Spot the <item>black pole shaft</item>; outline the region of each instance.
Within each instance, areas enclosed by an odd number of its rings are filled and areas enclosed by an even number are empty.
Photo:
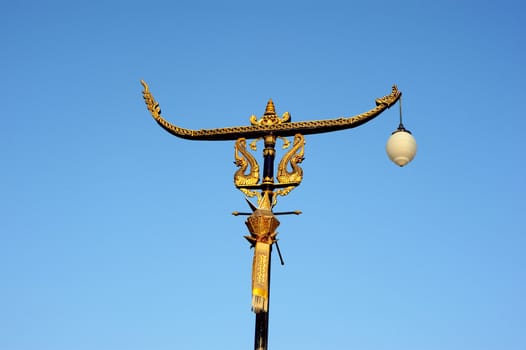
[[[268,346],[268,312],[262,312],[257,314],[256,313],[255,333],[255,337],[254,350],[267,350]]]
[[[274,169],[275,149],[276,138],[272,135],[267,135],[264,140],[265,147],[263,151],[264,162],[263,175],[263,184],[267,183],[268,184],[273,184]],[[263,190],[273,190],[273,188],[267,188]]]

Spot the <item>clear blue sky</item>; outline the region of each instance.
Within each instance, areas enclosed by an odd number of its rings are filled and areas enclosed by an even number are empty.
[[[385,141],[398,124],[397,107],[358,129],[307,137],[304,183],[288,196],[280,198],[276,210],[303,210],[303,216],[281,217],[280,244],[287,265],[273,264],[269,349],[458,350],[526,350],[526,245],[525,90],[526,32],[523,1],[265,1],[6,1],[0,14],[2,58],[1,110],[0,237],[0,350],[83,350],[252,349],[254,317],[250,310],[250,276],[252,253],[242,236],[247,233],[243,218],[230,216],[231,211],[248,209],[242,194],[233,187],[233,142],[195,142],[178,139],[163,131],[149,115],[142,100],[140,80],[145,78],[168,120],[192,129],[247,125],[251,114],[261,115],[269,98],[274,100],[278,114],[289,111],[295,121],[350,116],[372,108],[375,99],[388,93],[395,82],[404,94],[404,124],[416,137],[419,148],[415,161],[405,168],[396,167],[385,157]]]

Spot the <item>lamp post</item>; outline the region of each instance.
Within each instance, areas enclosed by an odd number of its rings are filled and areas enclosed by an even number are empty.
[[[152,116],[161,127],[174,136],[191,140],[218,141],[235,141],[234,148],[235,165],[239,168],[234,175],[234,185],[246,195],[252,212],[246,213],[233,212],[234,215],[247,215],[246,224],[250,234],[245,237],[254,251],[252,267],[252,310],[255,314],[255,333],[254,350],[267,350],[268,336],[271,255],[273,245],[275,245],[283,265],[276,236],[276,230],[280,223],[276,216],[288,214],[300,214],[300,212],[273,212],[278,196],[285,196],[301,183],[303,176],[303,171],[300,165],[304,158],[305,135],[324,133],[353,128],[368,122],[396,103],[400,100],[400,124],[387,143],[386,149],[389,156],[398,166],[403,166],[413,159],[416,152],[416,143],[410,132],[403,128],[401,110],[401,92],[394,85],[390,94],[375,100],[377,106],[370,110],[352,117],[312,121],[292,122],[289,113],[285,112],[281,117],[277,115],[272,100],[268,101],[264,115],[259,119],[254,115],[250,116],[250,126],[192,130],[183,128],[171,123],[162,117],[159,105],[152,95],[147,84],[142,80],[144,101]],[[263,139],[263,168],[261,177],[259,164],[251,152],[247,148],[247,140],[253,140],[249,145],[252,150],[257,150],[257,142]],[[288,150],[283,156],[278,165],[276,175],[274,165],[276,152],[275,147],[278,140],[283,141],[283,148]],[[248,200],[253,197],[257,197],[257,206]],[[292,144],[286,137],[293,137]]]

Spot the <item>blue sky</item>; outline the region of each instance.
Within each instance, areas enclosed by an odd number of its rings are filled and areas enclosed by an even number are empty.
[[[404,125],[413,132],[419,147],[415,160],[405,168],[396,167],[385,157],[385,142],[398,123],[397,107],[358,129],[307,137],[303,184],[278,202],[276,210],[301,210],[304,215],[280,217],[279,238],[286,265],[282,268],[274,255],[271,289],[269,349],[454,350],[525,349],[526,345],[525,209],[526,181],[523,107],[526,52],[525,4],[519,1],[319,1],[246,2],[178,1],[7,1],[0,15],[2,58],[2,119],[0,191],[0,350],[251,349],[255,316],[250,311],[250,274],[252,253],[242,236],[247,233],[243,218],[230,216],[230,212],[247,210],[242,194],[233,187],[233,142],[194,142],[175,138],[156,126],[142,101],[140,79],[147,80],[167,119],[189,129],[247,125],[251,114],[261,115],[269,98],[274,100],[278,114],[289,111],[294,121],[351,116],[367,110],[396,83],[404,95]]]

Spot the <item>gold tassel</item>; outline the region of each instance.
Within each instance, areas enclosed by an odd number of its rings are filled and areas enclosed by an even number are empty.
[[[264,312],[268,312],[269,279],[270,261],[270,250],[271,244],[256,241],[254,254],[252,274],[252,311],[256,313]]]

